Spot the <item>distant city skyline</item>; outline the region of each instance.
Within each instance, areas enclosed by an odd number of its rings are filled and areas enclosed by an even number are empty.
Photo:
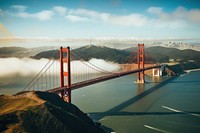
[[[25,38],[147,38],[163,39],[174,38],[200,38],[200,0],[141,0],[70,0],[41,0],[43,1],[35,0],[0,0],[0,38],[18,37]]]

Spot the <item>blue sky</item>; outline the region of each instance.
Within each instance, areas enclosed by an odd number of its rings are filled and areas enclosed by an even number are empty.
[[[108,37],[121,38],[131,37],[140,38],[154,38],[158,39],[177,38],[200,38],[200,0],[0,0],[0,37],[15,37],[36,38],[40,37],[59,38],[99,38],[103,37],[110,38]]]

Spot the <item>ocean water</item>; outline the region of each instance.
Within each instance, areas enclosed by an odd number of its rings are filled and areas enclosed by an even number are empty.
[[[138,76],[134,74],[116,79],[111,80],[77,90],[72,92],[72,102],[89,115],[94,121],[98,121],[104,126],[108,132],[125,133],[131,133],[135,132],[146,133],[158,132],[169,133],[179,132],[184,133],[192,132],[193,133],[198,133],[200,129],[200,71],[187,73],[176,77],[169,78],[169,77],[146,77],[146,84],[135,84],[134,82]]]
[[[109,132],[124,133],[131,133],[136,132],[147,133],[158,132],[171,133],[178,132],[185,133],[192,132],[196,133],[200,131],[200,86],[200,71],[196,71],[173,77],[153,77],[145,76],[146,84],[137,84],[133,82],[137,80],[137,74],[134,74],[110,80],[106,81],[93,85],[85,87],[72,91],[72,103],[79,107],[82,111],[86,113],[95,121],[100,122],[105,129]],[[16,75],[6,79],[1,77],[0,81],[0,94],[14,94],[22,90],[22,89],[32,77],[20,77]]]
[[[72,102],[85,112],[89,113],[92,112],[101,112],[106,111],[133,97],[145,91],[159,83],[164,79],[167,79],[164,77],[152,77],[146,76],[146,83],[144,84],[138,84],[133,81],[137,81],[137,74],[133,74],[131,75],[122,77],[106,81],[93,85],[86,87],[81,88],[77,90],[72,91]]]

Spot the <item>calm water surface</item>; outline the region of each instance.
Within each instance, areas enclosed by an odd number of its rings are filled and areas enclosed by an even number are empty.
[[[88,113],[95,112],[101,112],[106,111],[135,96],[154,86],[163,80],[163,78],[155,77],[156,78],[148,77],[146,75],[146,79],[147,83],[145,84],[137,84],[133,82],[136,81],[137,77],[136,73],[131,75],[127,76],[115,79],[114,79],[100,83],[86,87],[76,90],[72,91],[72,102],[76,105],[83,111]]]
[[[162,77],[150,77],[146,76],[147,83],[143,84],[137,84],[133,82],[137,80],[137,75],[135,74],[107,81],[72,91],[72,102],[77,106],[84,112],[88,114],[91,118],[102,123],[103,127],[104,125],[109,132],[125,133],[144,132],[142,133],[151,132],[155,133],[159,132],[170,133],[179,132],[183,133],[192,132],[200,132],[200,87],[200,70],[195,72],[191,72],[174,78]],[[27,81],[31,81],[31,77],[17,78],[17,74],[16,76],[9,79],[0,79],[0,94],[13,94],[21,90],[26,85]]]
[[[108,128],[108,132],[127,133],[141,133],[139,132],[146,133],[155,133],[159,132],[166,133],[189,133],[187,132],[198,133],[200,130],[200,86],[200,71],[195,72],[191,72],[174,78],[159,77],[146,77],[147,83],[143,84],[135,84],[134,82],[138,76],[135,74],[104,82],[94,85],[77,90],[73,91],[73,97],[72,102],[85,112],[92,118],[97,121],[101,122],[104,126]]]

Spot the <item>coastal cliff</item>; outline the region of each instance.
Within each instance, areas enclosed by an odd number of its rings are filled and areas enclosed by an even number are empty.
[[[29,92],[18,94],[13,96],[3,95],[0,96],[0,132],[25,132],[32,133],[39,132],[52,133],[56,132],[69,133],[78,133],[82,132],[93,133],[103,133],[104,131],[98,127],[96,125],[89,117],[74,105],[69,103],[64,102],[57,94],[42,92],[36,91],[38,92]]]

